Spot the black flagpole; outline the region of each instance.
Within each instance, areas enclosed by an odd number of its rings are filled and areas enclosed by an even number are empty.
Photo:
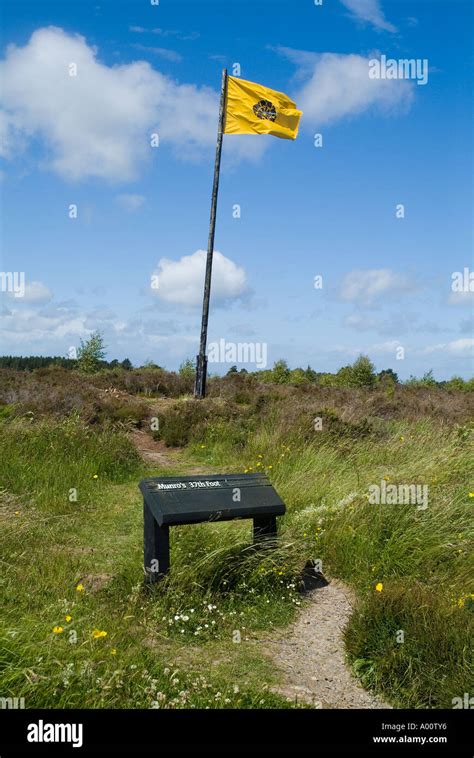
[[[225,68],[222,73],[222,83],[217,138],[212,196],[210,218],[210,224],[207,253],[204,290],[199,353],[197,357],[194,396],[198,398],[204,398],[206,390],[207,366],[206,350],[210,292],[215,230],[220,167],[225,115],[225,105],[227,85],[227,72]]]

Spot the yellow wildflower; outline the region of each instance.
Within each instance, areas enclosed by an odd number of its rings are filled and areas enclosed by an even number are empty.
[[[76,591],[78,592],[82,592],[84,589],[84,587],[82,583],[79,583],[76,587]]]
[[[376,591],[381,592],[382,592],[383,588],[383,583],[379,582],[375,587]]]
[[[72,616],[68,614],[68,615],[65,616],[65,620],[66,622],[70,622],[72,620]]]
[[[102,630],[96,629],[94,629],[92,633],[92,635],[94,638],[95,639],[101,638],[107,636],[107,632]]]
[[[98,479],[98,474],[94,474],[92,478],[94,479]]]
[[[116,648],[112,648],[110,652],[112,656],[113,655],[116,655],[117,651]]]
[[[58,634],[60,634],[64,631],[62,626],[54,626],[53,629],[53,633]]]

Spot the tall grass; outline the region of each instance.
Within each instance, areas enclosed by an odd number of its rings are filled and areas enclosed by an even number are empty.
[[[472,483],[472,448],[470,427],[450,427],[429,418],[421,421],[388,421],[357,437],[351,429],[326,425],[326,431],[313,431],[313,438],[308,440],[307,425],[288,427],[275,414],[262,423],[257,432],[249,435],[246,446],[238,445],[228,424],[226,434],[216,434],[212,428],[194,450],[210,463],[245,471],[266,471],[289,507],[283,526],[283,538],[301,544],[300,563],[310,558],[322,560],[323,570],[350,583],[357,592],[358,606],[346,633],[347,649],[356,671],[366,686],[373,688],[398,705],[414,707],[451,707],[453,698],[474,690],[472,633],[474,629]],[[383,480],[396,484],[416,483],[428,486],[429,500],[426,510],[413,505],[369,504],[369,487]]]
[[[276,675],[270,663],[261,658],[251,641],[256,629],[287,623],[300,599],[286,566],[281,568],[282,552],[250,550],[250,522],[176,528],[172,532],[173,571],[168,582],[147,590],[143,584],[143,510],[137,481],[145,472],[127,436],[115,427],[84,427],[77,418],[59,423],[16,421],[4,422],[1,428],[0,526],[1,532],[0,697],[25,697],[26,707],[174,707],[248,708],[289,706],[286,700],[268,690]],[[77,488],[77,501],[69,502],[68,495],[71,487]]]
[[[128,437],[124,432],[110,425],[95,429],[82,423],[79,417],[71,416],[54,425],[47,421],[31,422],[21,419],[0,425],[0,486],[14,494],[20,494],[33,500],[40,507],[47,506],[49,511],[54,507],[71,509],[72,502],[77,509],[90,503],[103,483],[124,481],[140,469],[140,459]],[[77,500],[70,499],[72,489],[76,490]]]
[[[340,577],[354,587],[358,602],[346,634],[347,653],[360,679],[395,704],[416,707],[451,707],[451,699],[472,691],[472,543],[471,428],[455,424],[466,415],[464,403],[448,396],[452,405],[450,423],[444,423],[439,406],[424,393],[417,412],[415,389],[410,395],[405,416],[399,400],[389,407],[382,396],[355,394],[353,408],[348,394],[308,398],[287,393],[210,399],[194,410],[189,401],[169,402],[163,427],[171,442],[191,440],[179,466],[202,464],[207,470],[266,471],[288,506],[273,549],[252,549],[250,521],[196,525],[171,529],[172,571],[166,581],[146,591],[142,582],[142,504],[137,484],[144,468],[124,430],[106,423],[86,425],[75,415],[58,422],[47,418],[30,421],[8,413],[0,426],[0,504],[2,569],[0,576],[3,608],[0,625],[0,696],[25,697],[27,707],[281,707],[289,704],[267,690],[278,675],[253,642],[262,632],[288,623],[305,600],[298,593],[298,575],[308,559],[321,559],[325,574]],[[371,505],[367,499],[368,488],[384,479],[394,483],[421,483],[429,486],[428,509],[402,505]],[[323,416],[323,431],[316,431],[314,417]],[[71,489],[77,490],[77,501],[69,499]],[[373,414],[363,417],[364,402]],[[156,467],[148,474],[164,474]]]

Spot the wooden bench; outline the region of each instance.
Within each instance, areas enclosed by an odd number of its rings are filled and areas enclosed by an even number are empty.
[[[169,526],[239,519],[254,519],[254,542],[258,543],[267,538],[275,538],[277,532],[276,517],[285,514],[285,506],[265,474],[250,474],[222,474],[202,476],[163,477],[143,479],[139,484],[144,500],[144,562],[146,581],[150,583],[155,582],[168,572],[170,564]]]

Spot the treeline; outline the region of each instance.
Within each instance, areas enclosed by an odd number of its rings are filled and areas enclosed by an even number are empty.
[[[0,356],[0,368],[7,368],[22,371],[30,371],[41,368],[46,368],[52,366],[59,366],[63,368],[73,370],[79,367],[79,360],[55,356],[30,356],[26,357],[12,356]],[[121,362],[116,359],[110,361],[102,360],[98,361],[98,368],[108,369],[121,368],[129,371],[133,366],[130,360],[127,358]]]
[[[372,388],[379,386],[389,387],[399,385],[418,387],[442,387],[448,389],[474,391],[474,379],[465,380],[456,376],[446,381],[436,381],[432,369],[419,378],[412,375],[408,380],[401,381],[396,373],[390,368],[376,372],[374,364],[370,360],[368,356],[361,355],[353,364],[342,367],[335,373],[323,372],[317,372],[309,366],[305,369],[300,368],[290,369],[285,360],[280,360],[275,363],[272,369],[250,372],[263,383],[296,385],[313,384],[326,387],[336,387],[355,388],[359,387]],[[230,376],[236,373],[243,374],[251,373],[244,369],[238,371],[237,366],[232,366],[226,374]]]
[[[231,377],[237,374],[252,376],[260,382],[268,384],[302,385],[307,384],[329,387],[360,388],[393,387],[400,385],[418,387],[438,387],[455,390],[474,391],[474,379],[465,380],[457,376],[445,381],[436,381],[431,370],[420,377],[411,376],[408,380],[401,381],[396,372],[389,368],[377,372],[373,364],[367,356],[360,355],[353,364],[344,366],[334,373],[316,371],[309,366],[305,369],[301,368],[290,369],[285,360],[276,361],[273,368],[251,372],[244,368],[239,369],[236,365],[232,365],[225,376]],[[49,357],[41,356],[20,357],[16,356],[0,356],[0,367],[22,371],[31,371],[52,366],[94,374],[105,370],[132,371],[134,367],[129,359],[107,361],[97,355],[89,355],[86,347],[77,360],[56,356]],[[195,372],[195,362],[189,358],[183,362],[177,372],[166,372],[168,376],[176,375],[193,380]],[[136,368],[136,372],[145,369],[164,371],[165,369],[148,360],[144,365]],[[208,376],[212,380],[212,373]]]

